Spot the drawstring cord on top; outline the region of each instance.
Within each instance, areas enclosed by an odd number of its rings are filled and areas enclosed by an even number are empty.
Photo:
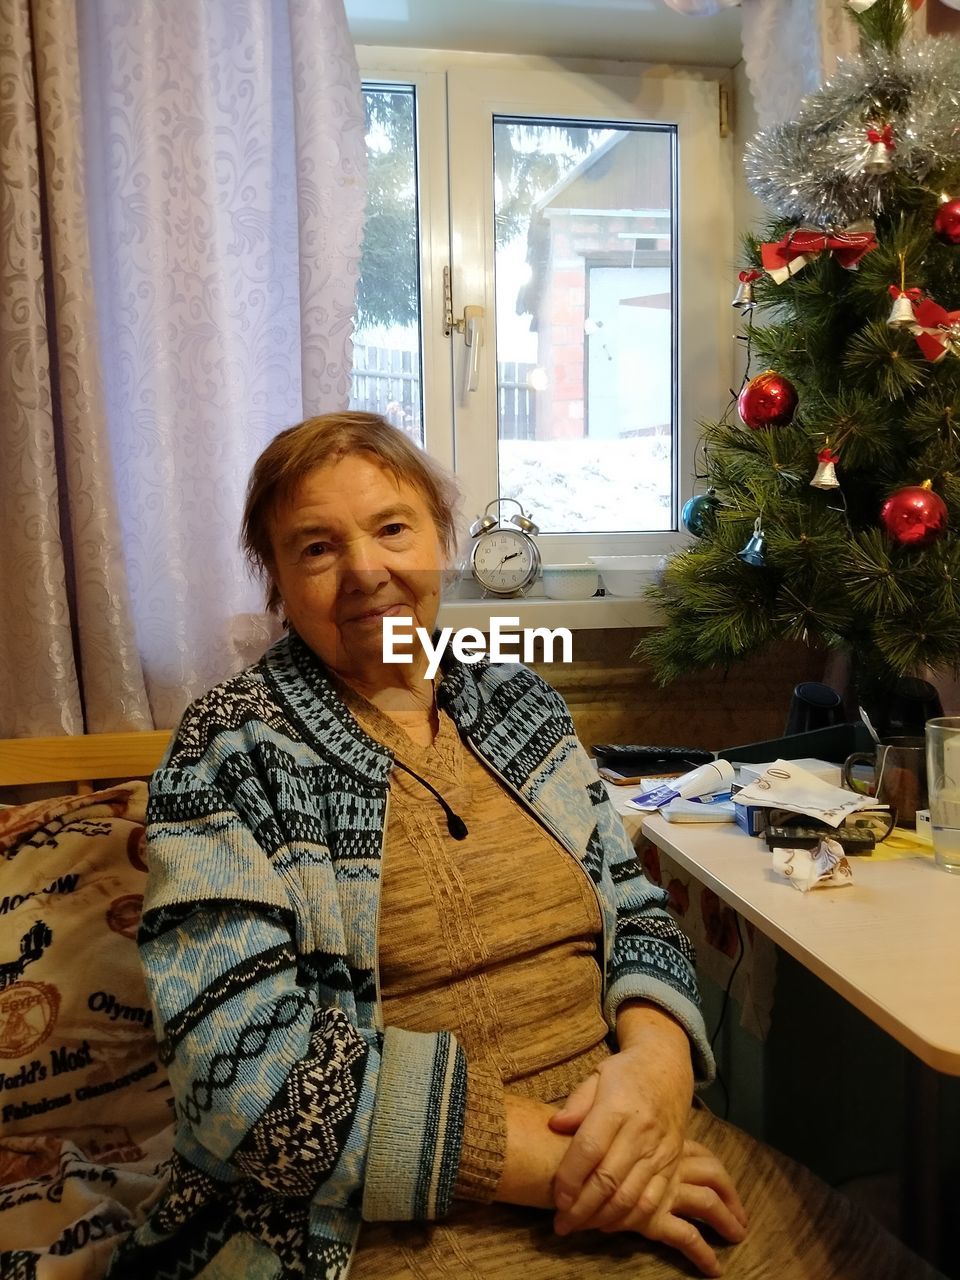
[[[437,789],[413,770],[394,758],[394,766],[405,771],[431,793],[442,807],[446,817],[448,830],[452,838],[459,841],[465,839],[469,833],[464,821],[451,807]]]

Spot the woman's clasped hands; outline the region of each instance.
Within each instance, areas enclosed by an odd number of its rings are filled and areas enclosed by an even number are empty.
[[[560,1235],[582,1230],[633,1231],[678,1250],[706,1275],[720,1275],[718,1256],[699,1228],[705,1224],[727,1241],[738,1242],[746,1236],[747,1216],[729,1174],[715,1155],[686,1136],[693,1085],[689,1043],[682,1028],[658,1010],[639,1005],[622,1010],[617,1024],[621,1048],[578,1087],[549,1121],[554,1132],[572,1135],[571,1144],[554,1177],[555,1229]]]

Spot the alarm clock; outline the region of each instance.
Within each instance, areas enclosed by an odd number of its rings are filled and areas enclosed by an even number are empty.
[[[535,537],[539,531],[538,526],[528,517],[515,499],[495,499],[487,507],[483,516],[478,518],[470,527],[470,534],[474,541],[470,557],[470,567],[474,578],[486,593],[501,597],[524,595],[538,577],[541,569],[541,557]],[[488,513],[491,506],[502,502],[515,502],[521,510],[506,523]]]

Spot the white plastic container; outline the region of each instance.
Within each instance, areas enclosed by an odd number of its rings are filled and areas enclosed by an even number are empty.
[[[657,582],[666,563],[666,555],[639,555],[607,556],[593,556],[587,557],[600,571],[605,589],[610,595],[624,597],[641,597],[647,588]]]
[[[599,583],[599,576],[597,568],[590,564],[567,564],[563,565],[544,565],[542,569],[542,577],[545,595],[550,599],[561,600],[582,600],[591,598],[597,591]]]

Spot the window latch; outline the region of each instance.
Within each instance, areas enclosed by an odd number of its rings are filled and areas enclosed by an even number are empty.
[[[444,266],[443,271],[444,334],[447,338],[455,331],[463,336],[468,358],[465,376],[464,390],[470,392],[475,391],[479,383],[480,349],[483,343],[483,332],[484,308],[479,305],[466,305],[460,318],[455,319],[453,313],[451,274],[449,266]]]

